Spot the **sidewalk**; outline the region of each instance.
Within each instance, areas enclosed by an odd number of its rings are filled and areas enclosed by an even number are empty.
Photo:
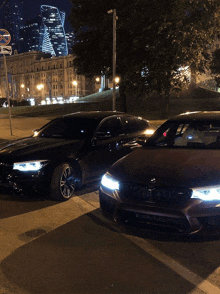
[[[7,140],[14,140],[23,137],[29,136],[33,134],[33,130],[37,129],[50,121],[46,118],[26,117],[11,117],[12,135],[11,133],[10,122],[9,118],[3,115],[0,115],[0,141]]]

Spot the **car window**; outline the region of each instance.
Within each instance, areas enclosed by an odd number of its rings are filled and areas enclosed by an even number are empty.
[[[189,124],[186,128],[182,135],[177,138],[174,143],[175,146],[185,146],[196,145],[207,146],[216,142],[219,140],[220,132],[220,126],[215,125],[211,124]]]
[[[166,147],[166,146],[171,147],[197,148],[215,148],[220,149],[220,122],[202,121],[197,122],[195,121],[190,122],[182,123],[178,124],[174,122],[166,124],[160,127],[155,134],[147,143],[147,145],[161,146]]]
[[[170,130],[171,130],[169,126],[168,128],[164,129],[162,133],[157,137],[156,144],[158,146],[166,146],[171,144],[169,144],[169,140],[168,138],[170,137],[169,133],[170,135]]]
[[[99,137],[113,136],[117,136],[121,134],[122,134],[123,130],[120,117],[114,117],[116,116],[109,118],[103,120],[98,127],[96,131],[96,136]]]
[[[98,124],[97,120],[92,119],[82,118],[75,118],[68,117],[64,118],[61,118],[55,119],[46,125],[41,129],[38,132],[36,136],[40,137],[49,138],[71,139],[86,139],[90,138],[93,134]]]
[[[147,129],[149,127],[149,123],[147,121],[137,117],[123,117],[122,119],[124,131],[127,135],[127,133],[131,133],[141,131]]]

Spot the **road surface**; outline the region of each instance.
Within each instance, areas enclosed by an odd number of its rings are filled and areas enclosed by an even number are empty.
[[[107,294],[111,293],[130,294],[161,294],[212,293],[216,294],[220,293],[220,242],[218,238],[204,240],[198,239],[189,240],[174,238],[163,235],[146,233],[142,235],[119,226],[103,217],[99,208],[98,193],[97,187],[88,187],[78,192],[76,196],[69,200],[61,203],[44,198],[31,198],[31,195],[25,196],[16,196],[5,194],[0,194],[0,210],[1,214],[0,233],[1,246],[0,255],[0,294],[82,294]]]

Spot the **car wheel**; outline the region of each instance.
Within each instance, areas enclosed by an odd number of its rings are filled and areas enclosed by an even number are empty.
[[[67,163],[64,163],[55,168],[55,169],[52,176],[50,193],[52,197],[56,199],[56,200],[63,201],[70,199],[74,194],[76,185],[76,182],[74,174],[74,170],[71,165]]]

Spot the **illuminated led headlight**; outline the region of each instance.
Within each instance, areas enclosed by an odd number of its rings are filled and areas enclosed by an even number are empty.
[[[104,174],[104,175],[101,180],[101,185],[111,190],[119,190],[119,182],[113,177],[108,173]]]
[[[39,170],[49,162],[46,160],[37,160],[35,161],[18,162],[17,162],[13,164],[13,168],[14,170],[25,171],[37,171]]]
[[[220,186],[215,186],[217,187],[206,187],[202,189],[200,188],[192,189],[193,191],[192,197],[191,198],[201,199],[201,200],[205,201],[220,200]]]

